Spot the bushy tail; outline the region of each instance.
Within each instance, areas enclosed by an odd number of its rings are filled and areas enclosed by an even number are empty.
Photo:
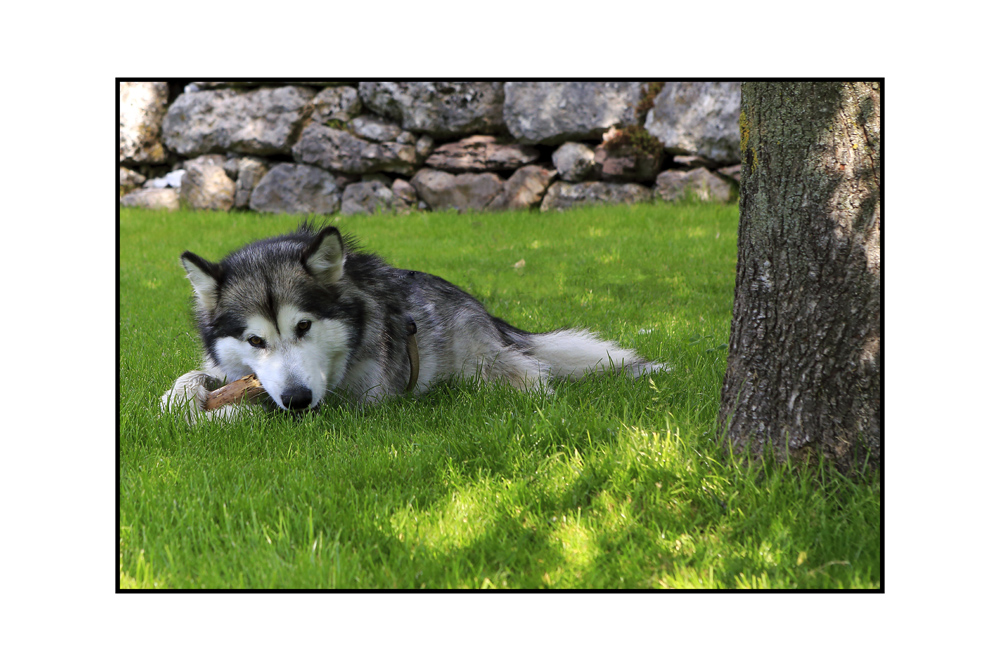
[[[667,364],[647,361],[631,350],[623,348],[616,343],[604,340],[585,330],[567,329],[537,334],[526,334],[529,343],[531,356],[550,366],[550,374],[556,377],[574,379],[593,373],[620,371],[626,372],[634,377],[638,377],[660,370],[669,371],[671,367]]]

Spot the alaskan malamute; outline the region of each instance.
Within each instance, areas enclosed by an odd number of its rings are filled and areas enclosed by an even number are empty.
[[[593,372],[622,371],[637,377],[666,367],[583,330],[558,330],[545,333],[528,333],[490,315],[481,303],[449,282],[430,274],[394,268],[373,254],[365,253],[332,226],[317,231],[307,222],[296,232],[251,243],[214,264],[186,250],[180,260],[194,289],[197,319],[204,345],[204,370],[183,374],[161,400],[162,408],[181,407],[191,420],[232,416],[242,409],[232,405],[206,413],[205,404],[210,389],[254,372],[272,401],[281,410],[300,410],[314,407],[335,390],[363,403],[410,391],[423,392],[436,383],[456,376],[502,381],[522,389],[548,391],[549,377],[576,378]]]

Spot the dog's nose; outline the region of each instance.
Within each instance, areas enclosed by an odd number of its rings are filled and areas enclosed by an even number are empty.
[[[306,387],[299,386],[290,388],[283,393],[280,398],[283,405],[290,410],[301,410],[309,407],[312,400],[312,392]]]

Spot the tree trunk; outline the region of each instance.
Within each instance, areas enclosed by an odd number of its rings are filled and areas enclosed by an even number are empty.
[[[737,274],[727,368],[723,384],[719,421],[723,438],[756,456],[773,446],[778,458],[826,456],[847,472],[863,465],[880,468],[881,456],[880,95],[880,83],[743,83],[740,121],[742,164]]]

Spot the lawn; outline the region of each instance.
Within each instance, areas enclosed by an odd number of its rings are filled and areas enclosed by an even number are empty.
[[[499,385],[454,384],[364,408],[333,402],[305,415],[261,414],[243,423],[188,426],[174,417],[159,415],[158,399],[176,377],[200,365],[200,346],[190,310],[190,287],[177,259],[186,248],[213,261],[249,240],[294,229],[300,217],[235,213],[120,211],[120,303],[119,586],[123,589],[331,589],[569,588],[573,589],[744,588],[881,588],[880,488],[877,482],[852,482],[823,467],[803,470],[772,463],[742,464],[714,439],[732,307],[738,215],[737,207],[689,203],[605,207],[546,213],[413,213],[405,216],[337,217],[329,220],[393,264],[442,276],[480,298],[491,312],[524,329],[542,331],[564,326],[588,327],[674,369],[638,380],[612,376],[557,383],[551,395],[527,394]]]

